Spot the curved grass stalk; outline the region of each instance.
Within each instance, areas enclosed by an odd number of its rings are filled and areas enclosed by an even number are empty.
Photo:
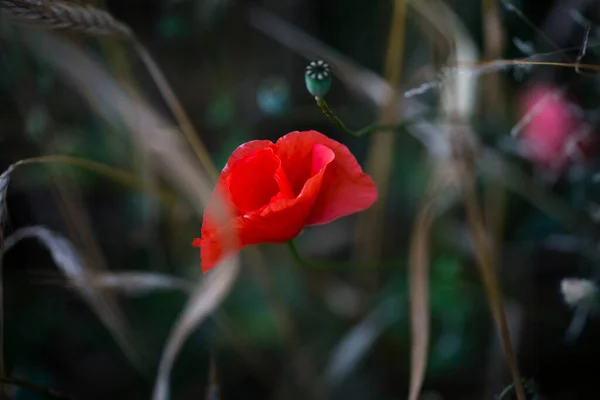
[[[20,166],[34,164],[64,164],[74,166],[91,171],[108,178],[125,186],[141,188],[144,184],[132,174],[126,171],[98,162],[72,156],[60,155],[50,155],[46,156],[34,157],[20,160],[11,165],[12,169]],[[177,198],[167,191],[161,190],[156,192],[160,200],[166,204],[173,204],[178,202]]]
[[[474,177],[471,175],[464,186],[464,193],[468,224],[474,241],[477,264],[497,329],[504,349],[516,394],[518,400],[526,400],[525,392],[519,371],[517,359],[511,342],[509,328],[504,305],[503,298],[498,279],[490,248],[491,243],[488,240],[476,194],[474,183]]]

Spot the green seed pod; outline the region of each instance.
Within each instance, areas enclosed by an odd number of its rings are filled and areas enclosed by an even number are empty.
[[[332,80],[331,71],[328,63],[321,60],[313,61],[306,67],[305,81],[308,92],[317,98],[322,98],[330,89]]]

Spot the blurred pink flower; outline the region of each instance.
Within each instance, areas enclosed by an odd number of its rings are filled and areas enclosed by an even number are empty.
[[[587,153],[591,148],[593,138],[590,125],[574,115],[572,109],[575,103],[567,99],[563,91],[548,83],[538,83],[524,90],[519,97],[519,101],[522,130],[519,135],[521,150],[525,156],[538,166],[556,172],[560,172],[571,163],[584,161]]]

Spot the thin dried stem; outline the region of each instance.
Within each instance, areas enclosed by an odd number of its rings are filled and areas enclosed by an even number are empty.
[[[81,5],[72,1],[48,0],[0,0],[0,17],[19,23],[52,30],[72,31],[92,36],[114,36],[130,40],[143,63],[146,67],[171,112],[177,121],[181,130],[211,179],[216,182],[218,172],[207,150],[180,103],[164,76],[162,72],[146,48],[138,41],[133,32],[127,25],[119,21],[106,11],[87,5]]]
[[[0,377],[0,381],[2,384],[16,386],[30,390],[55,399],[64,400],[73,400],[75,399],[62,393],[54,389],[42,386],[22,379],[14,378],[6,378]]]
[[[502,294],[500,289],[489,242],[478,202],[474,184],[474,177],[471,175],[464,185],[464,193],[468,222],[473,236],[477,261],[477,265],[487,294],[491,309],[504,349],[518,400],[526,400],[525,392],[522,384],[517,361],[513,347],[511,342],[510,335]]]
[[[492,180],[486,187],[485,200],[485,218],[486,224],[491,235],[492,243],[493,243],[491,247],[492,256],[495,260],[497,254],[500,254],[502,245],[502,236],[504,232],[507,196],[506,188],[496,180]]]
[[[499,5],[495,0],[481,0],[482,18],[482,31],[484,35],[484,49],[485,59],[492,60],[500,58],[503,52],[504,44],[506,35],[503,28],[502,22],[502,18]],[[506,95],[503,83],[503,77],[500,73],[488,76],[484,82],[485,88],[480,98],[481,102],[480,110],[488,117],[494,116],[501,117],[505,113],[504,106],[506,102]]]
[[[208,385],[206,393],[206,400],[220,400],[220,394],[218,378],[217,373],[216,359],[215,350],[212,349],[209,362],[209,374]]]
[[[15,162],[12,166],[15,168],[19,166],[33,164],[64,164],[74,166],[85,169],[106,177],[125,186],[141,188],[143,184],[137,177],[128,172],[99,162],[71,156],[57,155],[49,155],[47,156],[33,157]],[[174,195],[165,191],[156,191],[158,198],[165,204],[173,204],[179,201]]]
[[[370,209],[360,215],[356,229],[357,235],[357,244],[355,252],[355,258],[360,261],[375,260],[380,258],[383,240],[382,235],[385,219],[386,199],[388,195],[395,138],[393,132],[377,132],[372,136],[366,163],[366,170],[371,176],[378,187],[379,199]],[[396,88],[400,84],[404,54],[407,6],[407,0],[395,0],[393,10],[391,25],[388,35],[388,42],[385,63],[384,77],[392,88]],[[390,125],[397,122],[398,96],[393,95],[380,107],[378,123],[384,125]],[[372,286],[377,286],[377,276],[372,273]]]
[[[410,310],[411,332],[411,358],[409,400],[418,400],[425,376],[429,346],[430,329],[429,282],[429,268],[430,232],[434,219],[433,198],[423,204],[416,218],[411,236],[410,256],[409,260],[410,268]]]
[[[146,48],[134,39],[134,47],[143,63],[146,67],[166,103],[191,147],[199,160],[202,164],[210,178],[215,182],[218,176],[218,171],[213,162],[208,151],[200,139],[198,134],[188,117],[183,107],[174,93],[164,75]]]

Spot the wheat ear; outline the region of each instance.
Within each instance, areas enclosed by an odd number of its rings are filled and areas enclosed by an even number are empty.
[[[70,1],[44,0],[0,0],[0,17],[5,17],[14,21],[56,30],[71,30],[94,36],[105,35],[114,35],[129,38],[133,36],[131,29],[124,24],[118,21],[107,12],[88,5],[83,5]]]
[[[107,12],[88,5],[79,4],[72,0],[0,0],[0,18],[7,18],[19,23],[43,27],[47,29],[75,31],[94,36],[103,35],[118,36],[130,40],[153,78],[173,114],[177,120],[181,129],[189,143],[207,171],[216,180],[217,171],[213,164],[209,154],[175,95],[160,69],[147,50],[136,38],[132,30],[125,24],[117,20]]]

